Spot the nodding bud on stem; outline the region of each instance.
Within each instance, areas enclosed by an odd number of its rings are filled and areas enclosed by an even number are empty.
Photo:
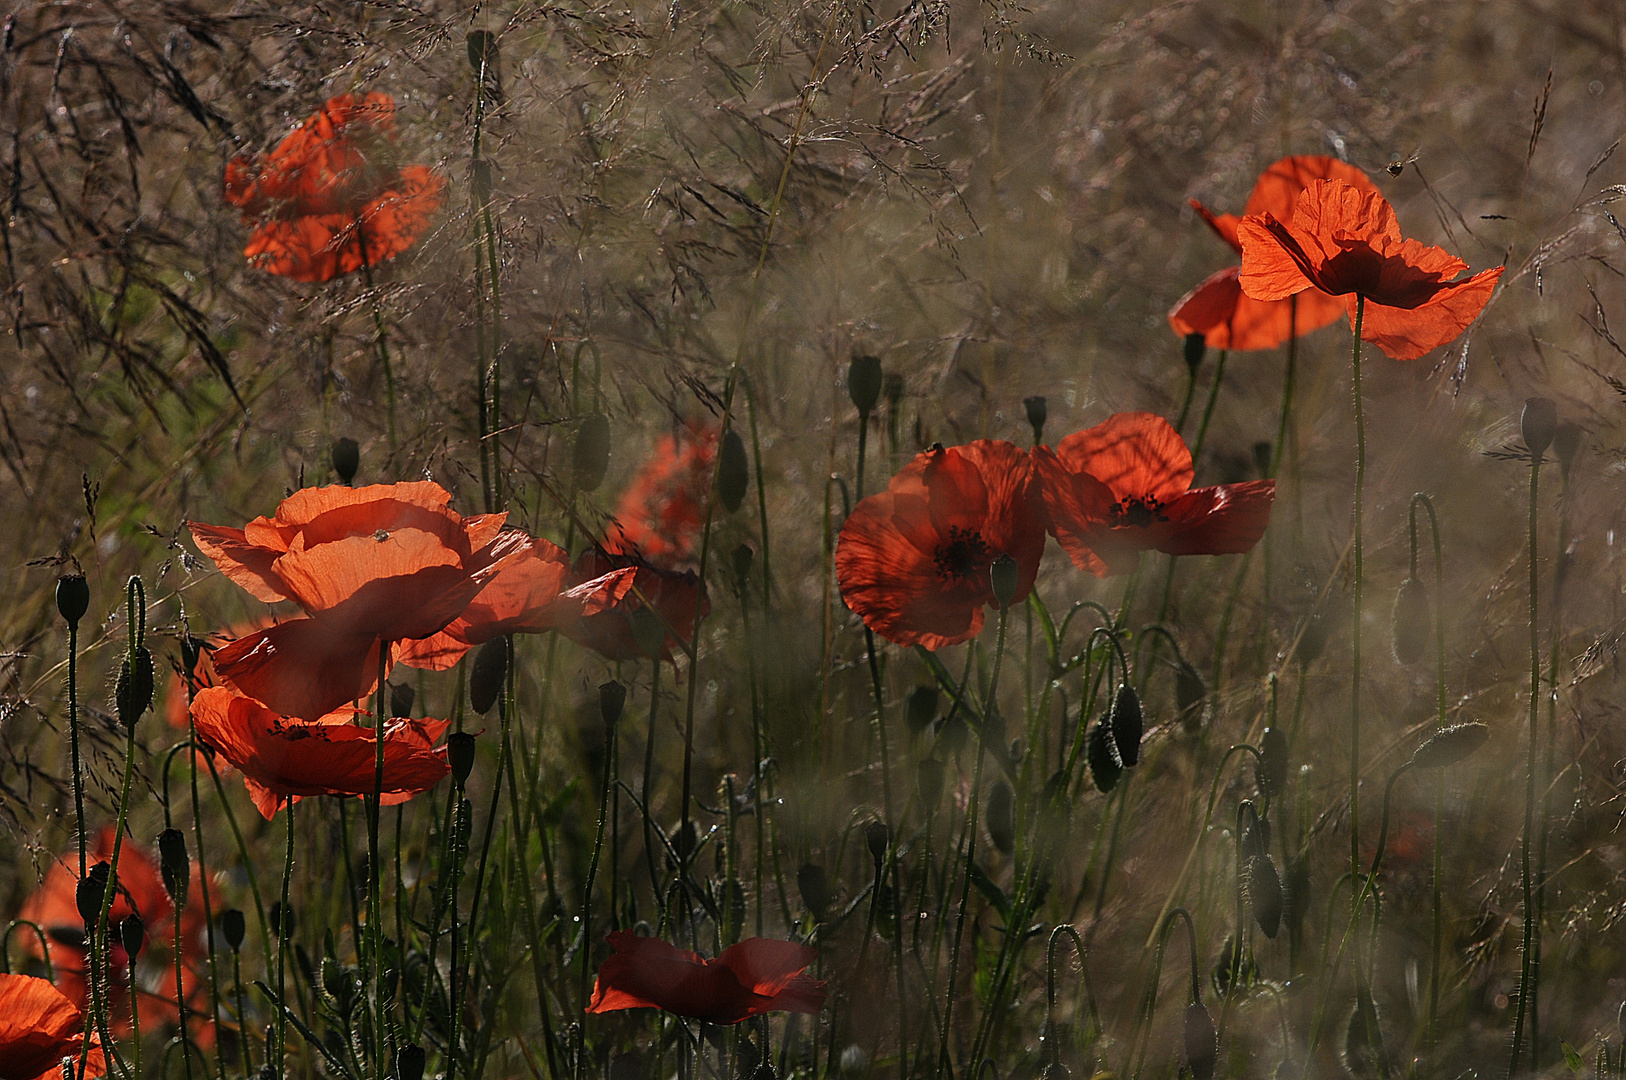
[[[1203,333],[1191,333],[1184,338],[1184,360],[1193,377],[1203,361],[1206,351],[1206,339]]]
[[[735,429],[731,428],[723,434],[719,449],[717,472],[717,490],[719,498],[728,512],[737,511],[742,503],[749,485],[750,472],[748,459],[742,439]]]
[[[82,575],[73,574],[59,577],[55,593],[56,604],[60,615],[71,626],[76,626],[88,610],[90,599],[90,593],[87,581]]]
[[[502,690],[507,671],[507,639],[500,636],[484,643],[476,654],[469,679],[470,701],[473,710],[478,714],[485,714],[495,705]]]
[[[1532,461],[1538,461],[1552,443],[1556,434],[1558,423],[1556,404],[1550,399],[1543,397],[1533,397],[1526,400],[1521,417],[1521,432],[1526,446],[1530,453]]]
[[[342,437],[334,441],[330,449],[330,460],[336,474],[344,485],[351,485],[359,469],[359,444],[354,438]]]
[[[1417,748],[1409,763],[1414,767],[1428,769],[1445,767],[1456,764],[1476,752],[1489,738],[1490,730],[1487,725],[1477,722],[1467,722],[1452,725],[1439,729]]]
[[[236,909],[228,909],[221,914],[220,923],[223,936],[229,948],[235,951],[239,950],[244,941],[246,932],[246,921],[243,911]]]
[[[1199,1001],[1193,1001],[1187,1007],[1184,1020],[1184,1048],[1186,1065],[1196,1080],[1211,1080],[1217,1063],[1219,1047],[1217,1032],[1210,1013],[1204,1004]]]
[[[874,356],[854,355],[849,365],[847,380],[847,385],[850,399],[862,418],[867,418],[873,410],[880,396],[883,383],[883,372],[880,360]]]
[[[623,711],[627,695],[627,688],[618,681],[612,680],[599,685],[599,695],[601,719],[607,731],[613,732]]]
[[[1430,637],[1431,617],[1428,590],[1420,579],[1409,577],[1402,582],[1396,595],[1392,612],[1392,643],[1395,659],[1402,665],[1415,664],[1423,658]]]
[[[161,833],[158,839],[163,884],[177,909],[184,908],[190,875],[190,861],[184,835],[179,829],[168,828]]]
[[[911,733],[920,733],[936,718],[939,696],[939,692],[936,687],[918,686],[909,692],[906,702],[906,724]]]
[[[1039,395],[1024,398],[1024,405],[1028,422],[1033,430],[1034,444],[1039,446],[1043,441],[1043,432],[1047,419],[1047,401],[1046,397]]]
[[[1253,915],[1261,930],[1269,938],[1274,939],[1279,931],[1284,909],[1284,892],[1279,875],[1269,854],[1261,854],[1252,856],[1246,863],[1247,892]]]
[[[797,884],[803,903],[816,922],[823,922],[831,899],[831,892],[826,871],[822,866],[814,863],[806,863],[797,871]]]
[[[995,847],[1004,854],[1009,854],[1014,850],[1015,834],[1015,810],[1013,790],[1005,780],[999,778],[990,788],[987,799],[985,817],[988,833]]]
[[[397,1052],[395,1075],[397,1080],[422,1080],[425,1068],[426,1052],[422,1047],[414,1044],[403,1045]]]
[[[1144,728],[1143,714],[1137,693],[1128,682],[1121,684],[1111,703],[1109,715],[1112,732],[1119,760],[1124,767],[1133,767],[1138,764],[1141,740]]]
[[[115,690],[115,700],[119,721],[127,732],[132,732],[141,715],[150,707],[153,698],[155,673],[153,659],[149,650],[143,645],[138,645],[134,650],[134,664],[128,656],[122,663]]]
[[[943,763],[935,757],[925,757],[918,763],[916,776],[917,790],[922,804],[928,813],[935,811],[941,799],[945,775]]]
[[[449,767],[455,782],[459,788],[464,786],[472,770],[475,758],[476,746],[475,736],[465,732],[455,732],[447,737],[447,747]]]
[[[145,925],[138,913],[132,913],[120,921],[119,928],[120,943],[126,954],[128,962],[133,965],[143,948],[145,941]]]
[[[1091,727],[1087,736],[1086,753],[1094,786],[1103,794],[1110,793],[1118,783],[1123,771],[1116,745],[1106,718],[1104,717]]]
[[[107,891],[112,869],[108,863],[103,861],[96,863],[90,867],[85,878],[78,882],[75,892],[76,907],[87,929],[92,928],[100,914],[104,897]]]
[[[878,872],[885,859],[886,853],[890,843],[890,831],[887,825],[879,820],[871,820],[865,826],[864,831],[865,841]]]
[[[990,580],[993,593],[1002,610],[1010,607],[1017,591],[1020,569],[1016,560],[1007,554],[1001,554],[993,562],[990,568]]]
[[[594,490],[603,482],[608,468],[611,449],[609,420],[603,413],[594,412],[582,417],[578,427],[572,453],[572,473],[573,485],[578,492],[589,492]]]

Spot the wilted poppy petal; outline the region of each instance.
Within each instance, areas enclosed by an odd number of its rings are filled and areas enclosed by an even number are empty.
[[[378,638],[371,635],[338,633],[314,619],[292,619],[227,644],[213,654],[216,671],[223,680],[282,715],[314,720],[372,691],[377,682]]]
[[[571,577],[586,589],[581,617],[563,619],[557,629],[565,636],[611,660],[622,661],[648,658],[632,628],[631,615],[648,602],[668,629],[662,642],[662,658],[673,660],[672,649],[689,647],[697,615],[709,612],[709,602],[694,571],[665,570],[650,566],[634,555],[590,548],[577,559]],[[631,579],[613,574],[622,570],[632,570]]]
[[[1172,503],[1166,512],[1169,520],[1167,536],[1156,548],[1171,555],[1204,554],[1212,555],[1241,553],[1251,550],[1268,528],[1276,487],[1275,480],[1266,479],[1192,490]]]

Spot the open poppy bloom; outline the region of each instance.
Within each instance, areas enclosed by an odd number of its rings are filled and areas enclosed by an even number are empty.
[[[1028,454],[1007,441],[980,440],[959,447],[936,447],[918,455],[890,480],[887,490],[862,499],[843,524],[834,562],[843,601],[876,633],[897,644],[934,650],[971,639],[982,629],[984,605],[997,605],[989,570],[997,557],[1007,554],[1019,564],[1015,602],[1024,599],[1032,589],[1045,543],[1044,523]]]
[[[402,642],[396,649],[396,659],[411,667],[440,671],[452,667],[468,650],[494,638],[513,633],[539,634],[609,610],[622,602],[634,583],[635,567],[617,568],[571,588],[571,568],[566,551],[547,540],[532,538],[530,547],[506,562],[483,591],[445,629],[428,638]]]
[[[1358,298],[1366,299],[1360,335],[1395,360],[1413,360],[1459,336],[1484,308],[1504,268],[1495,267],[1460,281],[1452,281],[1469,266],[1448,252],[1402,236],[1392,207],[1380,194],[1333,179],[1315,181],[1303,192],[1288,224],[1268,211],[1242,219],[1237,228],[1244,254],[1239,283],[1248,295],[1258,300],[1280,300],[1312,288],[1343,298],[1353,328]]]
[[[341,722],[349,716],[328,718],[328,722],[306,722],[282,716],[260,702],[221,686],[200,690],[191,707],[198,738],[221,753],[242,774],[252,801],[269,821],[284,801],[315,795],[370,796],[376,791],[376,730]],[[432,747],[450,724],[439,720],[395,720],[385,726],[382,804],[396,805],[435,785],[450,772],[445,750]]]
[[[283,715],[313,721],[370,691],[377,681],[378,642],[426,638],[438,633],[457,617],[506,564],[531,543],[523,533],[502,530],[506,514],[488,514],[465,519],[449,508],[450,494],[432,481],[352,488],[341,485],[300,490],[281,502],[274,517],[260,517],[239,529],[189,522],[195,544],[231,579],[266,604],[292,599],[309,614],[238,639],[215,651],[212,662],[221,678]]]
[[[0,974],[0,1080],[59,1080],[63,1058],[73,1059],[76,1077],[77,1065],[86,1037],[86,1019],[81,1010],[46,980],[19,974]],[[85,1076],[96,1077],[105,1075],[107,1064],[93,1032]]]
[[[1168,319],[1179,337],[1201,332],[1209,348],[1243,350],[1275,348],[1296,332],[1301,335],[1330,324],[1345,312],[1343,302],[1314,288],[1298,294],[1296,313],[1291,310],[1291,300],[1258,300],[1243,291],[1239,280],[1240,266],[1231,266],[1209,277],[1174,305]],[[1361,190],[1378,191],[1361,170],[1329,156],[1300,155],[1283,158],[1261,173],[1244,208],[1244,216],[1269,212],[1282,220],[1290,220],[1299,195],[1315,179],[1339,179]],[[1243,251],[1237,232],[1239,217],[1231,214],[1217,214],[1196,200],[1190,202],[1218,236],[1240,255]]]
[[[827,998],[826,983],[806,975],[804,970],[818,957],[817,949],[792,942],[752,937],[724,950],[719,957],[709,960],[654,938],[641,937],[629,930],[610,932],[605,938],[615,951],[600,967],[586,1013],[600,1013],[633,1008],[659,1008],[678,1015],[717,1024],[733,1024],[755,1015],[778,1011],[817,1014]]]
[[[441,201],[445,180],[426,166],[395,163],[394,99],[376,91],[362,96],[343,94],[328,100],[320,111],[289,134],[265,158],[234,157],[225,169],[224,198],[256,226],[244,253],[254,265],[274,274],[302,281],[322,281],[391,259],[405,251],[425,232]]]
[[[717,431],[690,427],[680,436],[662,435],[645,464],[622,494],[606,546],[615,552],[636,555],[654,566],[669,567],[693,559],[705,519],[707,493],[712,482],[719,436]]]
[[[1252,548],[1266,531],[1275,494],[1275,480],[1260,480],[1190,490],[1195,475],[1190,450],[1169,422],[1151,413],[1118,413],[1097,426],[1066,436],[1055,449],[1035,447],[1034,461],[1050,529],[1078,567],[1099,577],[1132,572],[1142,550],[1156,550],[1174,555],[1242,553]]]
[[[568,638],[612,661],[646,659],[649,655],[635,631],[633,617],[647,602],[660,618],[653,624],[664,631],[660,654],[667,660],[673,660],[673,649],[686,649],[693,637],[696,617],[709,612],[709,602],[694,571],[665,570],[649,565],[636,555],[590,548],[577,558],[572,575],[577,589],[588,589],[601,599],[615,598],[609,603],[595,602],[584,607],[581,616],[566,620],[556,628]],[[619,575],[631,571],[630,578]]]

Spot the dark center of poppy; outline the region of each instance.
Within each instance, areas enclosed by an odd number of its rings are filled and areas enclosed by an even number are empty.
[[[935,552],[934,557],[939,575],[946,580],[957,581],[968,577],[989,565],[994,554],[978,532],[956,526],[949,529],[947,542],[939,545]]]
[[[1120,500],[1114,507],[1112,513],[1112,528],[1146,528],[1158,522],[1167,521],[1167,516],[1162,513],[1163,506],[1157,498],[1149,495],[1142,497],[1133,497]]]

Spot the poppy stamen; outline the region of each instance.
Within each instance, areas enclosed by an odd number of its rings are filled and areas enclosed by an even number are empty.
[[[1146,528],[1158,522],[1167,522],[1168,516],[1162,513],[1163,505],[1156,497],[1148,495],[1143,497],[1126,497],[1116,504],[1113,511],[1113,527]]]
[[[948,543],[939,546],[933,555],[939,575],[945,579],[955,581],[967,578],[992,563],[993,553],[980,534],[972,530],[954,526],[948,529]]]

